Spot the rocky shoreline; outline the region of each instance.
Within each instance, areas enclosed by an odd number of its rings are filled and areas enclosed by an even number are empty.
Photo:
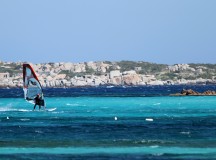
[[[210,85],[214,84],[216,83],[208,80],[204,80],[204,79],[196,81],[197,80],[187,80],[182,82],[181,80],[179,81],[169,81],[153,80],[143,81],[139,75],[130,75],[126,77],[117,77],[112,79],[108,79],[106,83],[98,77],[91,78],[85,79],[87,78],[73,78],[70,80],[64,80],[64,79],[45,81],[47,82],[40,81],[43,88],[69,88],[86,87],[90,87],[105,86],[109,87],[120,86],[142,86],[161,85]],[[5,80],[0,82],[0,88],[21,88],[23,87],[23,83],[21,79],[17,79],[9,78]]]
[[[65,63],[51,63],[35,64],[31,64],[39,78],[42,87],[53,88],[61,88],[80,87],[103,86],[133,86],[156,85],[195,85],[216,84],[216,77],[214,73],[216,73],[216,69],[212,69],[214,66],[209,69],[205,66],[200,65],[194,66],[195,65],[182,64],[172,65],[172,66],[156,64],[144,62],[133,62],[129,61],[117,62],[108,62],[94,62],[72,63],[71,62]],[[23,84],[22,73],[22,66],[23,62],[0,62],[0,88],[21,88]],[[207,72],[211,77],[206,74]]]

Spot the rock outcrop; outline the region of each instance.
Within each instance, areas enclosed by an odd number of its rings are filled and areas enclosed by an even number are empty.
[[[209,90],[202,93],[200,93],[191,89],[185,90],[184,88],[180,93],[172,94],[170,95],[173,96],[216,96],[216,92],[214,91]]]

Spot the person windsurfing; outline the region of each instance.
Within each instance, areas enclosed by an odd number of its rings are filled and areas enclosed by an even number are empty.
[[[45,102],[43,92],[43,90],[38,78],[30,64],[23,64],[23,86],[24,96],[25,100],[29,102],[34,104],[34,109],[32,110],[36,110],[35,109],[38,104],[40,110],[42,105],[43,106],[45,111]]]
[[[41,108],[41,99],[40,94],[36,94],[38,95],[34,98],[35,103],[33,111],[34,111],[37,105],[39,106],[39,111]]]

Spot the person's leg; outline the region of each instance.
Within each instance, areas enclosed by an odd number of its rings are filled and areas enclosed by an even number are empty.
[[[41,109],[41,105],[39,105],[39,111]]]
[[[34,109],[35,111],[36,105],[35,103],[33,111]]]

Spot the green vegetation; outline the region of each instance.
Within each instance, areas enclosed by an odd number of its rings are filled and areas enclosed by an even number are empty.
[[[79,77],[86,75],[86,72],[75,73],[67,70],[62,70],[62,72],[61,70],[59,74],[66,74],[66,79],[69,79],[76,76]]]
[[[196,64],[192,63],[188,65],[190,65],[190,67],[195,68],[202,66],[202,67],[206,67],[208,69],[212,69],[216,70],[216,64]]]
[[[105,64],[110,64],[111,66],[112,62],[110,61],[104,61]]]
[[[95,73],[94,69],[91,68],[87,66],[85,67],[86,71],[85,73],[88,74],[94,74]]]
[[[212,73],[204,73],[198,76],[201,78],[206,79],[212,79],[213,75],[214,76],[216,75]]]
[[[141,67],[141,71],[138,71],[138,73],[143,74],[155,74],[163,71],[169,66],[164,64],[159,64],[146,62],[140,61],[141,62],[129,61],[119,61],[121,62],[117,62],[117,66],[118,64],[121,68],[121,72],[127,71],[130,70],[134,70],[136,66],[137,67]]]
[[[176,73],[172,72],[170,73],[166,73],[162,75],[160,79],[164,81],[165,80],[175,80],[178,76]]]
[[[22,66],[20,65],[15,64],[17,63],[12,63],[5,65],[2,64],[4,63],[0,63],[0,73],[4,73],[8,72],[10,75],[10,76],[14,75],[18,73],[22,73]]]

